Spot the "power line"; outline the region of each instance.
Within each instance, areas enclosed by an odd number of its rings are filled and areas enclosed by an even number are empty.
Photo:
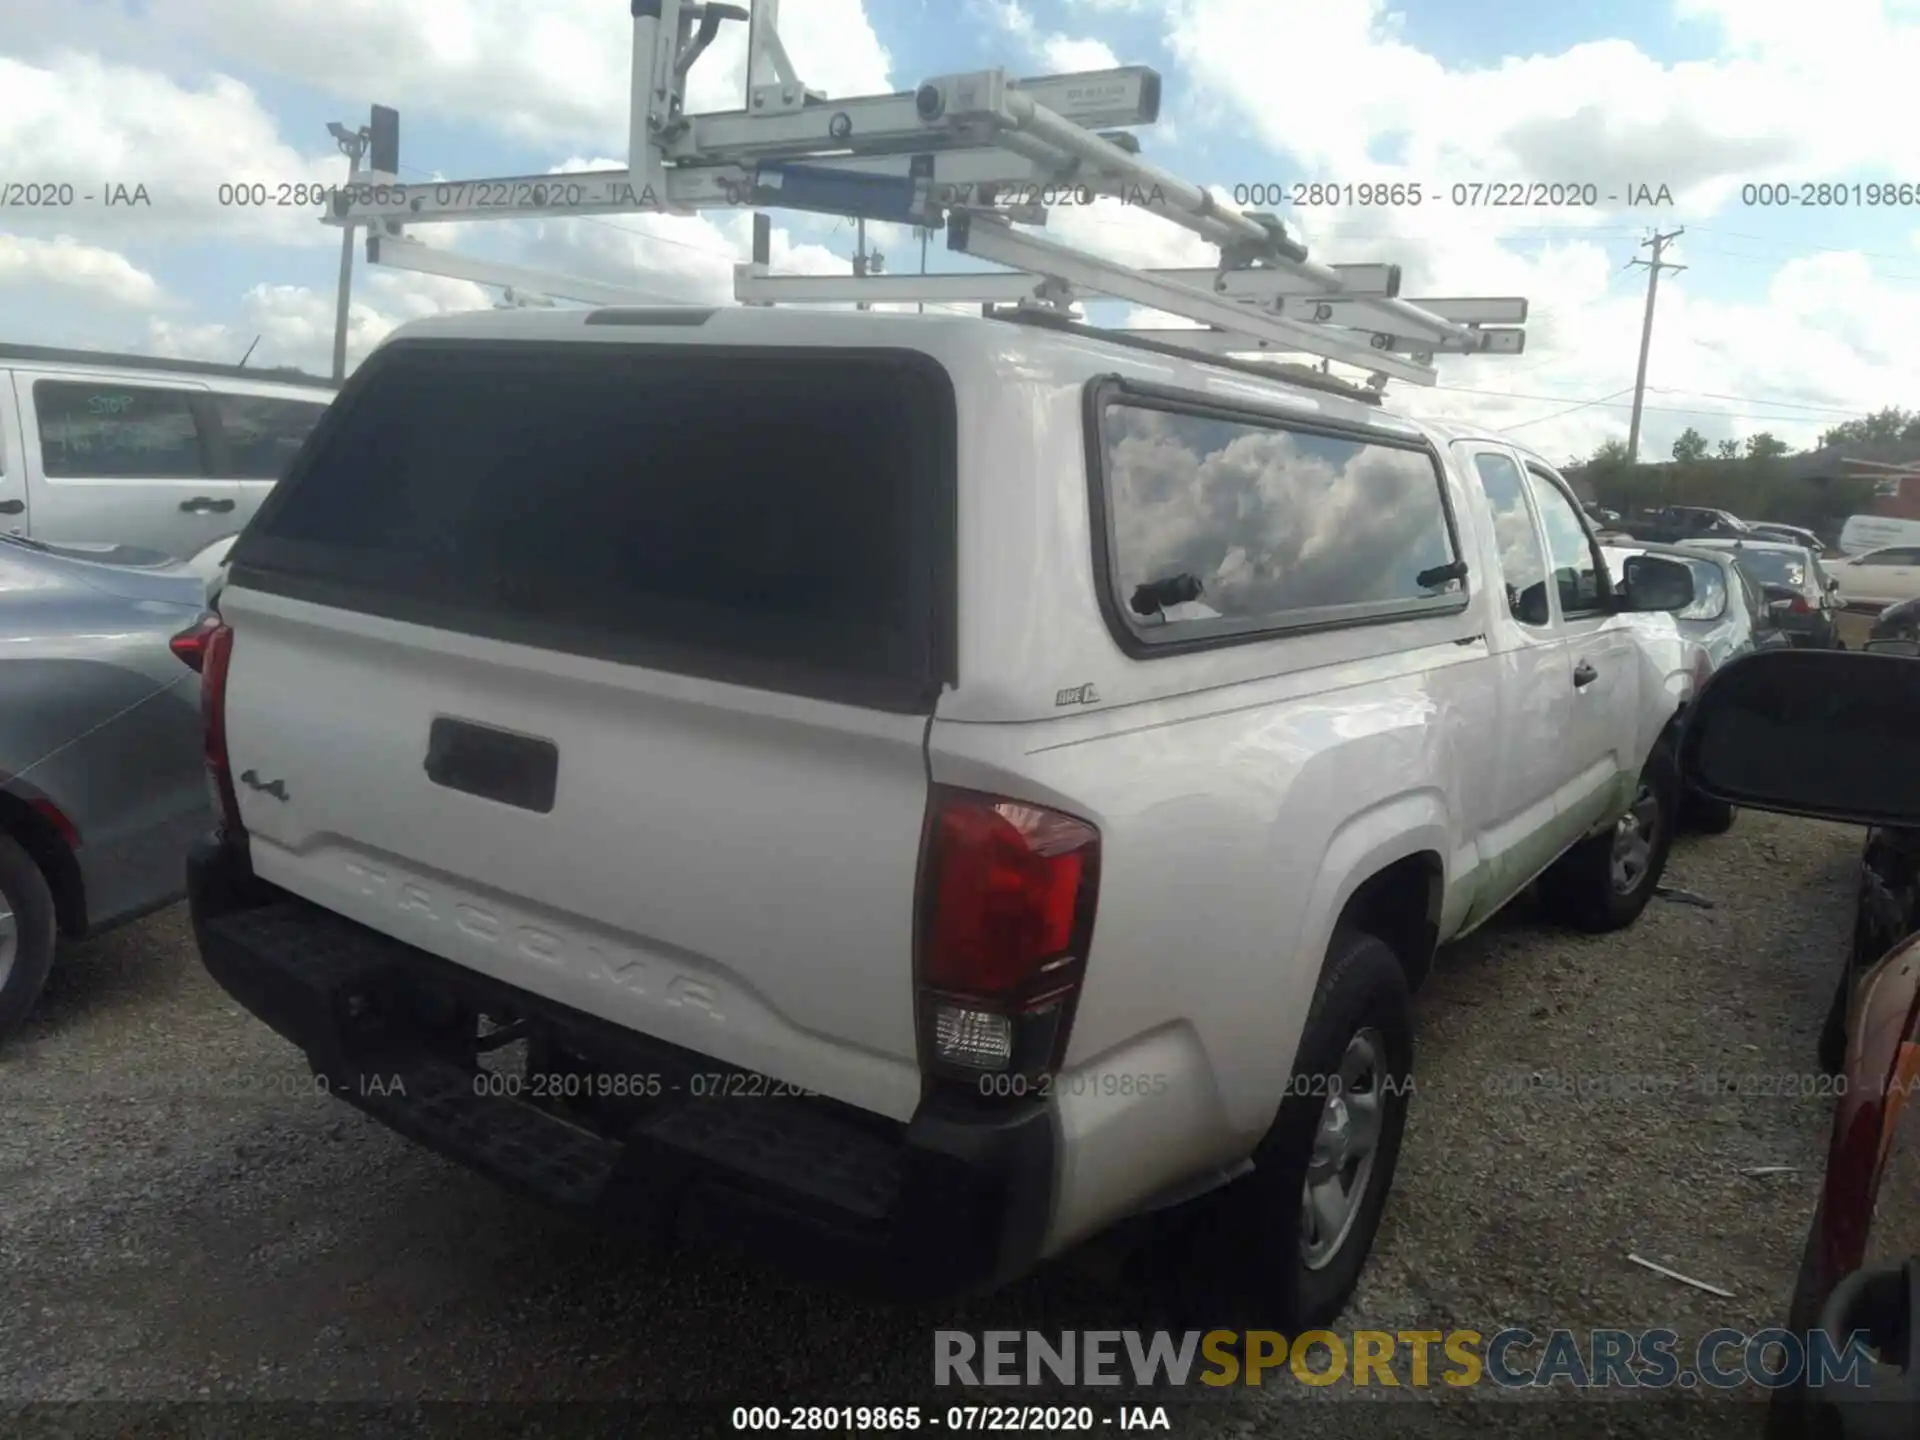
[[[1859,408],[1819,405],[1766,398],[1726,394],[1715,392],[1701,392],[1665,387],[1647,387],[1655,393],[1720,399],[1744,403],[1765,405],[1777,408],[1798,409],[1827,414],[1856,417],[1863,413]]]
[[[1629,392],[1633,387],[1625,387],[1599,399],[1582,402],[1569,407],[1510,426],[1497,428],[1496,433],[1506,434],[1516,430],[1574,413],[1580,410],[1608,403]]]
[[[1610,396],[1598,399],[1574,401],[1574,397],[1564,394],[1538,394],[1484,389],[1477,387],[1437,384],[1424,389],[1484,397],[1553,403],[1574,402],[1574,409],[1603,405],[1618,408],[1631,408],[1631,402],[1617,402]],[[1718,409],[1647,405],[1642,408],[1648,413],[1657,413],[1728,418],[1767,419],[1786,421],[1804,420],[1811,417],[1787,415],[1768,415]],[[1719,396],[1752,406],[1767,407],[1793,404],[1759,397]],[[1857,409],[1836,408],[1828,413],[1839,416],[1856,417],[1864,413]],[[1698,392],[1656,390],[1656,393],[1694,394]],[[1627,389],[1613,393],[1626,394]]]

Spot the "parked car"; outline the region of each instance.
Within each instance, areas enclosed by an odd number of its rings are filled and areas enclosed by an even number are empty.
[[[182,897],[188,846],[205,833],[212,814],[202,766],[198,691],[170,642],[200,614],[203,590],[199,578],[167,557],[123,547],[67,548],[0,535],[0,844],[0,1039],[19,1025],[38,997],[54,959],[56,939],[90,937]]]
[[[1774,522],[1746,522],[1756,538],[1801,546],[1823,559],[1828,553],[1828,547],[1815,532],[1800,527]]]
[[[1625,562],[1636,555],[1655,554],[1686,564],[1693,573],[1694,601],[1671,617],[1686,648],[1683,665],[1690,682],[1689,693],[1697,693],[1713,673],[1738,656],[1756,649],[1784,646],[1790,643],[1754,582],[1741,569],[1730,551],[1705,547],[1603,545],[1603,554],[1613,575],[1623,575]],[[1734,822],[1736,810],[1685,785],[1681,824],[1708,833],[1725,833]]]
[[[1604,507],[1595,502],[1582,502],[1582,509],[1592,522],[1595,529],[1601,531],[1617,530],[1624,520],[1620,512]]]
[[[289,371],[269,371],[183,360],[0,344],[0,529],[53,544],[123,544],[191,561],[238,533],[282,474],[335,393],[333,383]]]
[[[1726,511],[1707,507],[1669,506],[1632,514],[1625,523],[1626,530],[1633,540],[1652,543],[1681,543],[1703,538],[1742,538],[1752,533],[1746,522]]]
[[[1406,420],[1336,383],[1276,377],[1109,335],[994,318],[743,308],[475,313],[406,325],[365,361],[233,551],[202,678],[221,829],[190,862],[193,926],[208,970],[239,1002],[304,1050],[336,1094],[422,1143],[559,1205],[739,1236],[826,1278],[920,1295],[994,1286],[1127,1217],[1191,1203],[1211,1215],[1169,1271],[1219,1304],[1276,1317],[1334,1315],[1353,1290],[1385,1204],[1410,1094],[1411,992],[1440,944],[1472,931],[1532,883],[1570,925],[1611,931],[1638,917],[1665,867],[1675,798],[1673,702],[1624,613],[1691,603],[1686,566],[1637,556],[1615,587],[1566,482],[1542,459],[1485,430]]]
[[[1889,606],[1877,616],[1865,644],[1866,649],[1879,652],[1912,655],[1920,654],[1920,600],[1912,600]]]
[[[1920,598],[1920,546],[1897,546],[1878,549],[1860,555],[1828,561],[1829,571],[1837,582],[1840,600],[1848,606],[1879,607]]]
[[[1780,629],[1799,647],[1845,649],[1837,621],[1843,609],[1836,580],[1825,569],[1822,561],[1805,547],[1765,541],[1706,539],[1693,543],[1704,548],[1730,548],[1741,568],[1758,584]]]
[[[1862,1379],[1811,1389],[1803,1379],[1776,1390],[1768,1416],[1767,1440],[1876,1440],[1920,1434],[1920,1238],[1912,1202],[1920,1187],[1920,1037],[1920,802],[1920,768],[1905,761],[1907,743],[1920,729],[1920,667],[1897,655],[1775,652],[1745,657],[1722,671],[1694,705],[1680,747],[1682,762],[1706,790],[1735,805],[1870,826],[1854,932],[1837,996],[1838,1042],[1831,1021],[1821,1049],[1837,1095],[1826,1169],[1785,1324],[1794,1336],[1822,1336],[1833,1355],[1861,1335],[1873,1353]]]

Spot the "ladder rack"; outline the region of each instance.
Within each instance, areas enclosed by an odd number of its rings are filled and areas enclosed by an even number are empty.
[[[778,276],[768,273],[764,216],[756,216],[755,259],[735,268],[735,298],[743,303],[976,303],[1068,318],[1086,301],[1119,300],[1199,324],[1205,329],[1134,328],[1205,354],[1249,356],[1307,355],[1366,369],[1377,387],[1390,377],[1433,385],[1436,354],[1520,354],[1524,346],[1524,298],[1403,300],[1397,265],[1322,265],[1271,214],[1243,212],[1142,158],[1132,128],[1158,120],[1161,77],[1143,65],[1014,81],[999,69],[935,76],[909,92],[830,100],[801,81],[778,36],[778,0],[629,0],[634,28],[628,168],[411,184],[398,181],[398,112],[375,106],[370,169],[337,196],[325,223],[368,228],[368,261],[512,289],[522,300],[560,298],[595,304],[659,303],[641,289],[547,275],[426,246],[406,237],[408,224],[779,208],[945,230],[950,251],[1004,268],[928,275]],[[1216,268],[1148,269],[1125,265],[1017,227],[1045,227],[1050,204],[1088,204],[1112,198],[1188,230],[1219,250]],[[749,25],[745,108],[691,116],[683,111],[688,72],[728,21]]]

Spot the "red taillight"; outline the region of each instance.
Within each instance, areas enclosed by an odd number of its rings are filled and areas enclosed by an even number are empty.
[[[935,1068],[973,1073],[1031,1073],[1056,1067],[1063,1052],[1071,1009],[1083,972],[1097,894],[1100,841],[1094,826],[1059,812],[999,797],[942,789],[935,794],[926,876],[920,975],[924,1043]]]
[[[210,611],[205,613],[189,628],[171,637],[169,644],[173,654],[197,674],[202,671],[208,640],[212,633],[220,624],[218,615]]]
[[[1790,614],[1806,614],[1811,613],[1811,607],[1803,596],[1797,594],[1792,597],[1787,608]]]
[[[223,831],[233,839],[244,834],[228,760],[225,726],[225,693],[233,642],[233,631],[215,616],[207,627],[201,650],[201,706],[206,770]]]

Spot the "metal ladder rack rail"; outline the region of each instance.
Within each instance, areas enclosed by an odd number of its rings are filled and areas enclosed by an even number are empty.
[[[1398,266],[1321,264],[1271,215],[1243,212],[1140,157],[1138,141],[1126,128],[1158,119],[1161,77],[1142,65],[1017,81],[992,69],[933,77],[911,92],[830,100],[802,83],[778,36],[778,0],[728,4],[690,0],[629,0],[634,23],[627,169],[408,184],[398,180],[398,114],[375,107],[374,169],[338,196],[324,223],[368,228],[368,261],[593,304],[659,303],[641,289],[550,276],[422,245],[405,234],[408,224],[776,208],[947,229],[950,250],[1007,267],[1007,273],[826,277],[769,275],[763,251],[735,273],[736,298],[745,303],[952,303],[959,295],[1061,315],[1088,298],[1126,301],[1207,327],[1151,333],[1187,337],[1198,354],[1309,354],[1422,384],[1434,384],[1436,354],[1516,354],[1523,349],[1526,301],[1518,299],[1411,301],[1400,298]],[[1076,203],[1112,197],[1190,231],[1220,251],[1218,270],[1131,267],[1014,227],[1043,225],[1062,196]],[[686,76],[726,22],[749,25],[745,109],[712,114],[685,114]]]

